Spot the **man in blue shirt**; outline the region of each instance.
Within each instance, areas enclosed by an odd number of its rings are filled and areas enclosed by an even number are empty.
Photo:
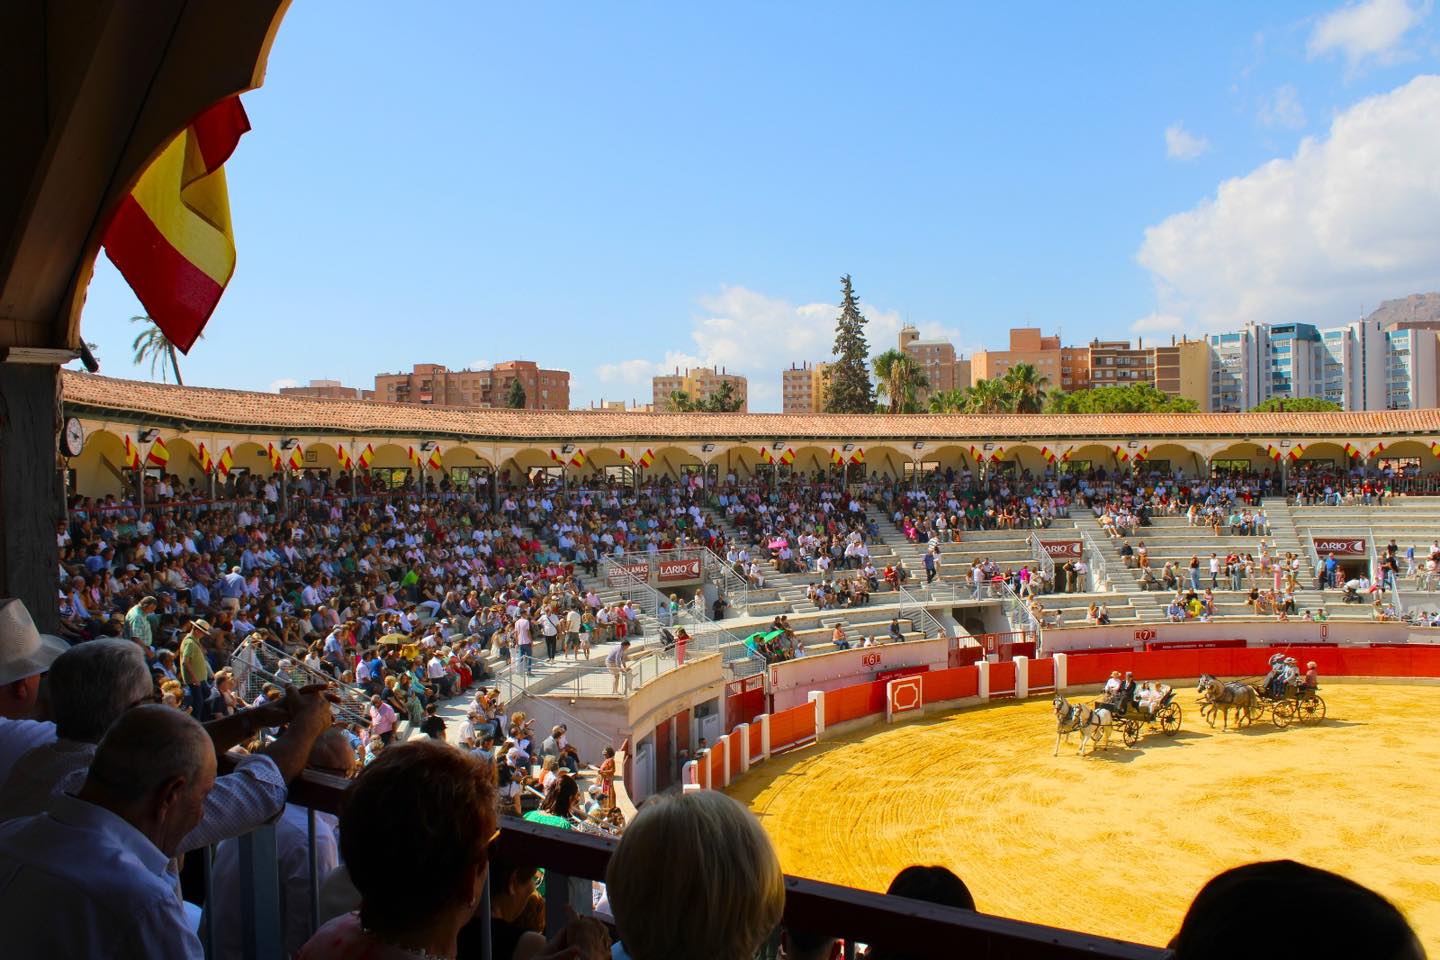
[[[245,591],[245,579],[239,566],[233,566],[228,574],[221,578],[219,585],[219,590],[223,605],[233,611],[239,609],[240,603]]]

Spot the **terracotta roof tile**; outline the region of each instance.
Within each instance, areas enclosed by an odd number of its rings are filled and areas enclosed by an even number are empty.
[[[779,440],[942,440],[949,439],[1074,440],[1125,437],[1308,437],[1440,436],[1440,410],[1323,413],[1096,415],[870,415],[696,414],[593,411],[527,411],[467,409],[290,396],[268,393],[130,381],[63,370],[64,401],[68,409],[145,422],[182,422],[188,425],[351,435],[390,434],[505,441],[614,440],[650,441],[760,438]]]

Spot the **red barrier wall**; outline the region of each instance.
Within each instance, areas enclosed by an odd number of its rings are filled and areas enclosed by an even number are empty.
[[[760,723],[752,723],[749,727],[749,742],[747,746],[749,752],[748,756],[753,761],[761,757],[763,744],[762,741],[762,728]]]
[[[671,725],[669,720],[663,720],[656,726],[654,735],[655,749],[654,775],[656,792],[660,792],[671,785],[671,770],[674,764],[674,750],[671,738]]]
[[[1220,677],[1246,677],[1262,675],[1267,672],[1269,657],[1278,651],[1294,657],[1303,665],[1314,659],[1323,681],[1324,676],[1440,677],[1440,646],[1412,645],[1405,647],[1362,648],[1326,646],[1322,647],[1240,648],[1165,650],[1073,656],[1069,658],[1068,682],[1073,685],[1104,683],[1112,670],[1133,671],[1137,678],[1166,678],[1193,677],[1205,673]]]
[[[750,721],[765,711],[765,697],[763,686],[756,686],[755,688],[727,696],[725,703],[725,718],[727,729]]]
[[[725,782],[724,777],[724,760],[719,749],[712,748],[708,756],[710,764],[710,780],[712,789],[720,789]]]
[[[740,752],[746,748],[739,732],[733,732],[726,737],[727,743],[726,760],[729,771],[729,775],[732,780],[738,777],[742,770],[740,759]]]
[[[978,694],[978,670],[973,666],[965,666],[941,671],[931,671],[921,675],[923,699],[925,703],[931,703],[973,697]]]
[[[967,646],[965,647],[957,647],[949,652],[948,665],[952,668],[961,667],[973,664],[982,658],[984,651],[980,646]]]
[[[1013,695],[1015,690],[1016,671],[1014,661],[1002,661],[990,664],[990,697]]]
[[[867,683],[857,684],[826,691],[825,700],[824,722],[828,726],[838,723],[859,718],[877,712],[885,712],[885,684],[882,680]]]
[[[773,752],[798,742],[813,738],[815,734],[815,711],[812,702],[774,713],[771,718],[771,748]]]
[[[1028,665],[1029,675],[1028,684],[1030,690],[1054,688],[1054,660],[1050,658],[1031,659]]]

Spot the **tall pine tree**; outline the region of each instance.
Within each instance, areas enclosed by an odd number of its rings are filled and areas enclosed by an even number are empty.
[[[859,309],[850,276],[842,277],[843,296],[840,315],[837,322],[833,353],[836,358],[827,372],[828,378],[824,408],[826,413],[873,413],[875,409],[875,397],[869,369],[869,348],[864,331],[866,319]]]

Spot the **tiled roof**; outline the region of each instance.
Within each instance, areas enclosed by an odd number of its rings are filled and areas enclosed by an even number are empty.
[[[1440,438],[1440,410],[1328,413],[1094,415],[877,415],[698,414],[591,411],[526,411],[467,409],[306,397],[123,380],[63,370],[64,403],[69,411],[144,424],[183,424],[189,427],[350,435],[395,435],[501,441],[618,440],[642,441],[768,438],[778,440],[931,440],[988,438],[1043,441],[1135,437],[1356,437],[1399,436]]]

